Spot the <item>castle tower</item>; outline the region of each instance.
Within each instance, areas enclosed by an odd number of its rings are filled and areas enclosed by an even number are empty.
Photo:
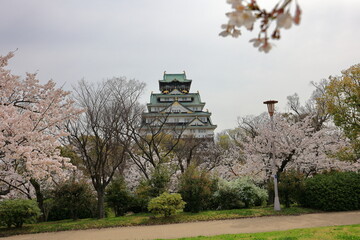
[[[159,81],[159,87],[160,93],[152,93],[150,97],[150,103],[147,104],[147,112],[143,113],[142,129],[146,131],[145,129],[160,127],[165,130],[169,130],[171,129],[178,133],[181,132],[183,137],[208,138],[213,139],[215,130],[217,126],[212,124],[211,119],[211,113],[207,111],[204,111],[205,102],[201,101],[199,92],[195,93],[191,93],[190,90],[192,80],[186,78],[185,70],[183,73],[177,74],[168,74],[164,71],[163,79]]]

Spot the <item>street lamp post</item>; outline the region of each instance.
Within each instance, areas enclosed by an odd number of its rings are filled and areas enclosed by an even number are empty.
[[[278,184],[276,171],[275,158],[275,150],[274,139],[272,139],[271,146],[272,155],[271,153],[272,162],[272,173],[274,180],[274,191],[275,195],[274,200],[274,209],[275,211],[279,211],[281,210],[278,193]],[[273,133],[274,131],[274,123],[273,116],[275,109],[275,104],[279,102],[275,100],[270,100],[263,103],[267,105],[269,116],[270,114],[271,125],[271,129]]]

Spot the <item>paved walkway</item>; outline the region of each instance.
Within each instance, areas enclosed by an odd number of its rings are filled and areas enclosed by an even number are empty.
[[[360,224],[360,211],[353,211],[351,212],[323,213],[317,214],[308,214],[297,216],[284,216],[264,217],[229,220],[202,222],[186,223],[166,225],[127,227],[83,230],[36,234],[22,235],[3,238],[5,240],[108,240],[141,239],[172,238],[215,235],[226,234],[263,232],[303,228],[340,225]]]

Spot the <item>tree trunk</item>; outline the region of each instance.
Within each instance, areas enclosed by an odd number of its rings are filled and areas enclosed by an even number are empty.
[[[104,189],[101,188],[97,190],[97,218],[99,218],[100,219],[105,217],[104,200]]]
[[[45,216],[44,201],[44,197],[41,191],[41,188],[39,183],[34,179],[30,179],[30,183],[31,183],[35,190],[37,202],[40,209],[42,213],[41,217],[38,219],[41,221],[45,221]]]

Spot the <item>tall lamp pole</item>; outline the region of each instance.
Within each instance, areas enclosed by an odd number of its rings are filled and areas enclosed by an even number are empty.
[[[281,210],[278,193],[278,185],[276,169],[275,160],[275,148],[274,139],[272,139],[271,146],[272,155],[271,153],[272,162],[272,173],[274,180],[274,191],[275,195],[274,200],[274,209],[275,211],[279,211]],[[279,102],[275,100],[270,100],[263,103],[267,105],[269,116],[270,114],[271,125],[271,129],[273,133],[274,131],[274,123],[273,116],[275,109],[275,104]]]

